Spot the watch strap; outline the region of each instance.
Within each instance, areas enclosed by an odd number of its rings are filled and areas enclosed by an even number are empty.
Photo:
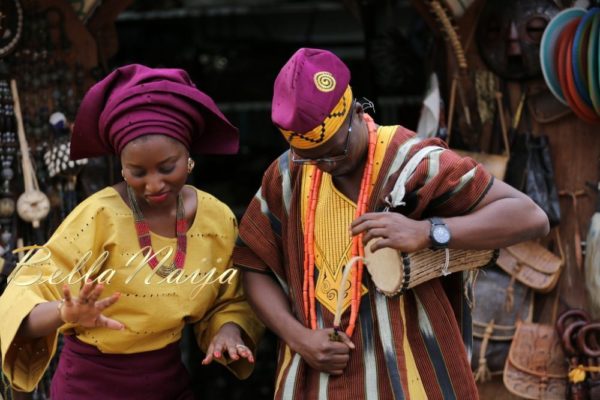
[[[443,225],[445,224],[441,218],[439,217],[432,217],[428,220],[430,221],[432,225]]]

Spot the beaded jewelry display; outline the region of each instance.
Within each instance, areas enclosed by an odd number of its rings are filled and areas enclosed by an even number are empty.
[[[2,178],[2,193],[12,197],[11,190],[11,181],[15,175],[13,163],[17,152],[17,143],[15,127],[13,101],[9,86],[7,81],[1,79],[0,84],[0,156],[1,171],[0,174]]]
[[[322,171],[315,167],[312,178],[306,218],[306,223],[304,235],[304,271],[303,294],[305,318],[310,321],[311,329],[316,329],[317,325],[316,317],[314,271],[315,264],[314,241],[314,227],[316,207],[321,183]],[[350,338],[354,331],[361,299],[361,285],[364,266],[362,259],[364,255],[364,247],[362,242],[363,234],[352,237],[351,258],[359,257],[352,271],[352,288],[351,311],[349,324],[345,332]],[[368,156],[361,181],[361,185],[356,208],[355,218],[359,217],[366,212],[371,192],[371,177],[377,136],[375,124],[370,116],[365,114],[364,119],[367,124],[369,135]],[[334,326],[335,331],[339,330],[339,326]]]
[[[183,269],[185,263],[187,244],[187,221],[185,218],[185,213],[183,201],[183,196],[180,192],[177,199],[176,220],[176,226],[177,246],[173,262],[170,266],[162,265],[155,273],[164,278],[177,269]],[[159,264],[153,249],[151,239],[149,226],[144,217],[135,197],[133,191],[129,185],[127,185],[127,193],[130,205],[134,215],[136,231],[140,248],[144,249],[148,248],[150,251],[148,263],[154,270]]]

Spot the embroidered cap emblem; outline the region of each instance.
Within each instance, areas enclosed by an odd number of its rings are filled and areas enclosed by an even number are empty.
[[[335,89],[336,85],[336,80],[330,72],[322,71],[314,74],[314,81],[317,88],[319,90],[322,92],[329,92]]]

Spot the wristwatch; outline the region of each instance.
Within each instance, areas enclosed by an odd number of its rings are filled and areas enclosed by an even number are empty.
[[[447,249],[448,245],[451,238],[451,234],[449,229],[442,219],[438,217],[433,217],[429,219],[431,224],[430,233],[430,239],[432,243],[432,248],[437,249]]]

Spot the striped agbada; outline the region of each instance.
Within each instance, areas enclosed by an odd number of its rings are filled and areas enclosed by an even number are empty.
[[[445,278],[432,280],[418,286],[403,295],[388,298],[376,291],[369,277],[365,273],[362,283],[364,287],[356,329],[351,339],[357,348],[350,353],[348,365],[341,376],[331,376],[312,369],[284,343],[280,342],[275,392],[276,399],[439,399],[474,399],[478,397],[469,362],[471,345],[471,322],[468,304],[469,285],[465,275],[455,274]],[[290,154],[288,150],[271,164],[264,175],[261,187],[252,200],[240,224],[239,237],[234,253],[234,263],[242,268],[273,275],[289,298],[293,313],[305,326],[310,326],[304,317],[303,290],[303,194],[308,168],[290,163]],[[392,187],[404,163],[422,147],[433,145],[445,148],[429,154],[419,165],[406,186],[406,204],[392,211],[401,213],[412,219],[422,219],[432,216],[445,217],[466,214],[475,207],[491,187],[493,180],[490,174],[470,158],[462,158],[446,148],[445,143],[438,139],[419,141],[411,131],[399,126],[379,127],[372,190],[368,211],[381,211],[384,206],[383,200]],[[319,328],[332,327],[334,316],[326,298],[317,296],[317,316]],[[315,280],[318,289],[319,276],[327,271],[316,259]],[[342,329],[347,326],[350,312],[346,311],[342,319]],[[337,240],[347,243],[349,233],[338,234]],[[328,239],[321,242],[330,245],[332,241]]]

